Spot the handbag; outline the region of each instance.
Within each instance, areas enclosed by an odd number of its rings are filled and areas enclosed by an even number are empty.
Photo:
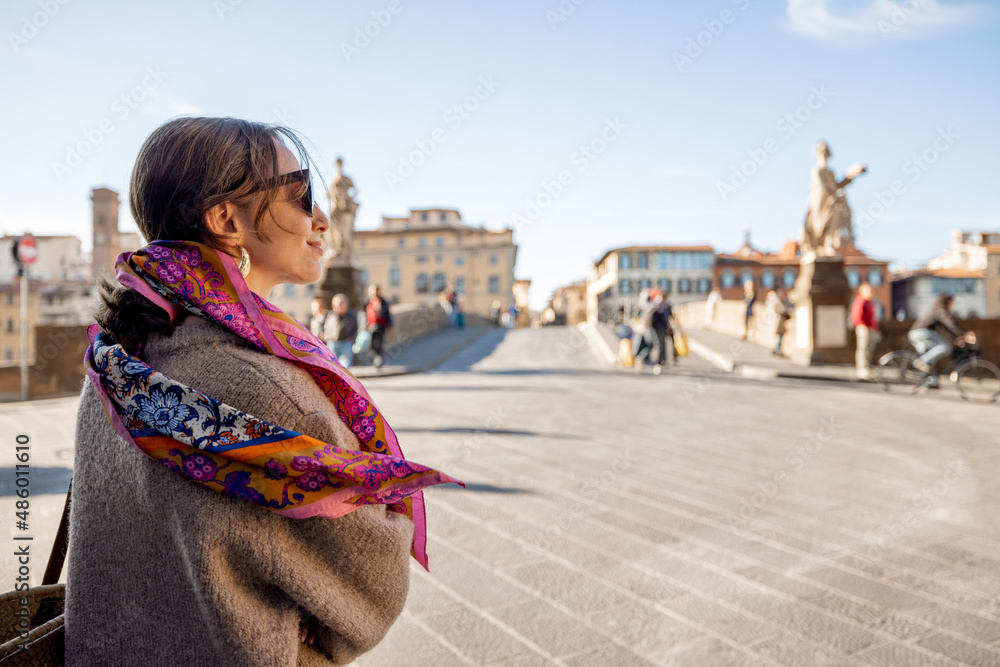
[[[360,354],[371,347],[371,334],[368,330],[360,332],[352,348],[355,354]]]
[[[71,480],[56,537],[43,578],[41,586],[29,588],[25,591],[10,591],[0,596],[0,667],[53,667],[64,665],[65,583],[57,583],[61,574],[68,544],[68,529]]]
[[[675,351],[678,357],[684,357],[688,355],[689,349],[687,338],[685,334],[682,333],[673,337]]]

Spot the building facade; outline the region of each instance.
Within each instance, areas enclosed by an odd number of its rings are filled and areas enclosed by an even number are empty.
[[[658,289],[669,296],[672,303],[679,304],[706,299],[713,286],[714,250],[708,245],[687,246],[628,246],[609,250],[593,265],[587,280],[587,319],[592,322],[604,322],[614,319],[616,313],[623,309],[627,318],[638,312],[639,294],[645,289]]]
[[[770,290],[782,287],[791,291],[798,277],[801,255],[798,244],[793,241],[786,242],[778,253],[764,252],[752,247],[748,232],[744,245],[732,254],[721,253],[716,256],[715,269],[715,279],[723,299],[743,299],[745,281],[752,281],[760,299]],[[878,321],[892,317],[892,294],[888,278],[888,262],[871,258],[853,246],[845,246],[840,249],[844,259],[844,271],[852,291],[851,298],[855,296],[861,283],[867,282],[872,286],[874,293],[873,303]]]
[[[953,295],[952,311],[960,318],[982,318],[988,310],[988,302],[986,284],[983,272],[952,268],[940,268],[898,273],[891,276],[892,302],[895,315],[898,319],[916,319],[927,313],[943,293]]]
[[[968,274],[968,279],[977,278],[983,280],[982,291],[984,304],[977,316],[988,318],[1000,318],[1000,233],[987,231],[972,231],[952,230],[951,248],[946,250],[938,257],[930,260],[926,268],[932,272],[947,270]],[[967,287],[966,283],[956,283],[958,287]],[[940,287],[943,283],[939,280],[936,285]],[[943,274],[937,278],[946,278]]]
[[[515,283],[514,272],[517,255],[512,229],[491,230],[464,224],[460,212],[453,209],[412,209],[407,217],[384,217],[378,230],[356,230],[352,259],[362,270],[362,282],[380,286],[384,296],[393,303],[423,304],[435,302],[441,292],[450,287],[458,293],[463,310],[488,317],[493,303],[498,300],[504,308],[515,299]]]
[[[89,263],[83,255],[81,238],[70,235],[49,235],[33,236],[36,242],[37,252],[36,261],[29,267],[29,279],[33,281],[49,282],[60,281],[84,281],[89,279],[90,273]],[[5,236],[0,238],[0,283],[9,284],[17,282],[17,268],[12,251],[13,242],[21,238],[20,236]]]
[[[563,324],[572,327],[583,322],[587,321],[587,286],[585,282],[576,282],[569,285],[557,288],[554,292],[551,302],[555,324]]]
[[[0,285],[0,366],[7,366],[19,364],[21,339],[20,324],[20,286],[18,282]],[[38,322],[39,304],[39,285],[29,282],[28,307],[28,325],[27,338],[29,359],[34,359],[35,327]]]
[[[144,244],[139,234],[132,232],[120,232],[118,218],[120,204],[117,192],[108,188],[97,188],[92,191],[92,247],[91,276],[95,281],[101,275],[114,276],[114,266],[119,253],[136,250]]]

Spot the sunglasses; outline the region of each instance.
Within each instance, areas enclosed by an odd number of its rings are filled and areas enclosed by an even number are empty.
[[[302,195],[293,202],[296,205],[303,209],[308,215],[312,216],[313,212],[314,202],[309,169],[301,170],[280,175],[267,184],[267,188],[279,187],[293,183],[297,183],[301,182],[305,184],[305,189]]]

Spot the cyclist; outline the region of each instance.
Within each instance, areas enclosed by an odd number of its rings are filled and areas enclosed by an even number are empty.
[[[938,388],[940,382],[934,369],[937,361],[951,353],[953,345],[941,334],[946,331],[954,338],[962,338],[967,334],[959,327],[950,311],[953,300],[952,294],[942,294],[938,298],[931,310],[922,317],[916,320],[907,335],[908,339],[920,355],[919,360],[931,368],[931,373],[922,381],[928,388]]]

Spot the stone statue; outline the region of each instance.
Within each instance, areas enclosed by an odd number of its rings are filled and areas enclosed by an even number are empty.
[[[842,189],[859,175],[867,171],[867,167],[862,163],[855,163],[848,168],[844,179],[838,182],[833,172],[826,164],[832,153],[825,141],[818,141],[815,150],[817,162],[812,168],[808,211],[802,235],[802,253],[804,257],[811,253],[814,256],[826,257],[838,255],[840,247],[854,244],[851,220],[851,211]]]
[[[349,262],[351,254],[354,234],[354,222],[359,203],[354,199],[355,187],[353,181],[343,173],[343,159],[338,157],[336,161],[337,169],[337,174],[332,182],[328,193],[331,204],[330,218],[331,222],[329,240],[324,257],[326,261],[337,259]]]

